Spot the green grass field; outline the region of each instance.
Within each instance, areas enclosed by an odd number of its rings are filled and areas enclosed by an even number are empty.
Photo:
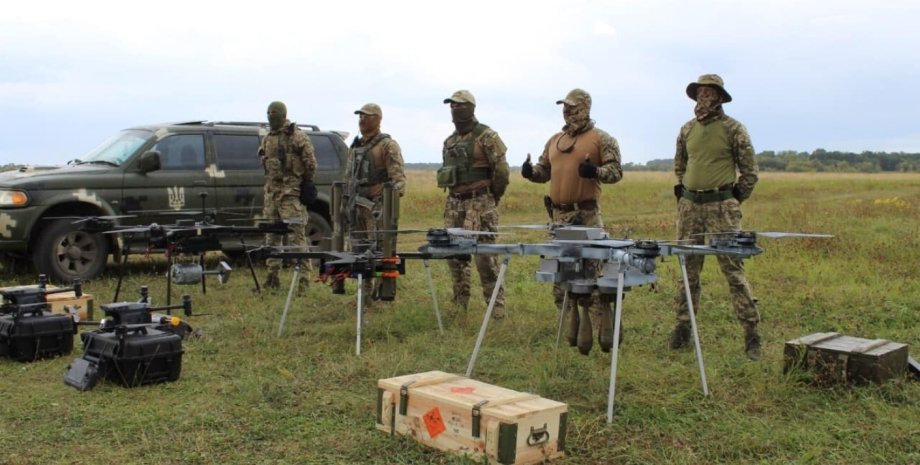
[[[614,422],[605,421],[610,356],[595,349],[587,358],[566,346],[554,349],[557,316],[548,285],[535,281],[536,257],[512,257],[507,277],[506,298],[510,318],[489,328],[473,376],[483,381],[569,403],[568,456],[558,464],[788,464],[920,464],[920,382],[906,376],[881,385],[816,387],[804,373],[782,373],[783,342],[811,333],[831,330],[854,336],[919,344],[920,286],[916,276],[920,255],[920,175],[765,174],[743,209],[745,229],[831,233],[834,239],[760,239],[765,252],[747,261],[748,277],[759,300],[765,345],[763,361],[751,362],[744,356],[742,330],[733,317],[726,286],[712,257],[706,260],[698,319],[711,396],[703,397],[693,352],[667,350],[666,341],[674,322],[672,302],[680,274],[674,258],[659,263],[659,285],[632,289],[624,302],[625,339],[621,348]],[[179,288],[192,295],[196,312],[211,314],[189,319],[205,335],[186,341],[181,378],[176,382],[130,389],[104,383],[84,393],[65,385],[62,378],[70,360],[82,353],[78,341],[73,355],[29,364],[0,360],[0,463],[9,464],[463,464],[471,461],[425,448],[408,439],[392,438],[374,429],[376,380],[426,370],[464,373],[486,304],[474,297],[468,314],[446,319],[445,334],[438,334],[422,263],[410,262],[395,302],[378,306],[369,314],[360,357],[355,357],[355,282],[349,282],[347,295],[332,295],[328,287],[316,282],[306,296],[296,298],[283,337],[275,336],[287,292],[254,295],[252,282],[240,261],[231,282],[222,288],[212,279],[206,295],[196,286]],[[675,208],[670,174],[629,172],[622,183],[604,188],[601,212],[613,237],[672,239],[675,233]],[[440,226],[444,193],[435,188],[433,172],[411,172],[400,225],[409,229]],[[527,183],[516,172],[501,208],[503,225],[547,222],[541,199],[549,186]],[[123,300],[136,300],[138,286],[149,285],[156,304],[165,301],[165,260],[132,257]],[[98,306],[113,299],[116,275],[114,271],[84,286]],[[442,310],[449,311],[450,282],[444,262],[432,263]],[[544,241],[545,232],[509,230],[502,242]],[[34,276],[6,271],[0,277],[1,285],[34,283]],[[401,236],[399,250],[415,250],[425,235]]]

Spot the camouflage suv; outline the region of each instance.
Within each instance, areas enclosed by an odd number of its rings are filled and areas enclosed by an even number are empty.
[[[120,255],[122,245],[115,235],[83,232],[72,217],[87,216],[132,215],[118,220],[123,225],[170,224],[205,206],[218,224],[261,216],[264,175],[257,152],[261,139],[268,131],[261,123],[196,121],[181,123],[136,127],[119,132],[84,158],[54,169],[25,168],[0,174],[0,253],[12,258],[30,260],[36,269],[57,282],[71,282],[74,278],[89,279],[102,272],[110,254]],[[308,235],[315,245],[330,234],[329,191],[332,182],[342,178],[347,154],[343,133],[323,131],[314,126],[302,126],[314,145],[318,165],[315,181],[319,190],[318,200],[310,207]],[[227,240],[225,250],[242,249],[239,240]]]

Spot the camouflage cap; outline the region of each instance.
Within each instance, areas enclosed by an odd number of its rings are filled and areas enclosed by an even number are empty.
[[[584,104],[590,108],[592,102],[590,94],[586,91],[578,88],[572,90],[568,93],[564,99],[556,101],[556,104],[566,104],[576,106],[580,104]]]
[[[458,90],[451,95],[451,97],[444,99],[443,103],[469,103],[475,106],[476,102],[474,97],[470,91],[466,90]]]
[[[368,103],[364,105],[353,113],[357,114],[374,115],[382,117],[382,110],[380,106],[374,103]]]
[[[732,101],[732,97],[730,95],[724,88],[724,83],[721,77],[716,74],[704,74],[699,77],[697,81],[687,85],[686,92],[688,97],[695,101],[698,88],[702,86],[710,87],[716,89],[720,94],[722,98],[722,103],[727,103]]]

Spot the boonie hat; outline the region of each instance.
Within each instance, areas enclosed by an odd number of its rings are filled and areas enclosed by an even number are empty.
[[[695,101],[698,88],[702,86],[710,87],[716,89],[720,94],[722,98],[722,103],[727,103],[732,101],[732,97],[730,95],[724,88],[724,83],[721,77],[716,74],[704,74],[699,77],[698,81],[690,83],[687,87],[686,90],[688,97]]]

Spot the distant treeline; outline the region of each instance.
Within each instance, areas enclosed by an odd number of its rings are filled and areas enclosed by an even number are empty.
[[[831,151],[817,149],[811,153],[791,151],[766,151],[755,154],[755,158],[761,171],[799,172],[853,172],[866,173],[889,172],[920,172],[920,153],[908,153],[898,152],[894,153],[865,151],[861,153]],[[673,167],[673,159],[655,159],[644,164],[628,163],[623,164],[624,170],[639,171],[671,171]]]

